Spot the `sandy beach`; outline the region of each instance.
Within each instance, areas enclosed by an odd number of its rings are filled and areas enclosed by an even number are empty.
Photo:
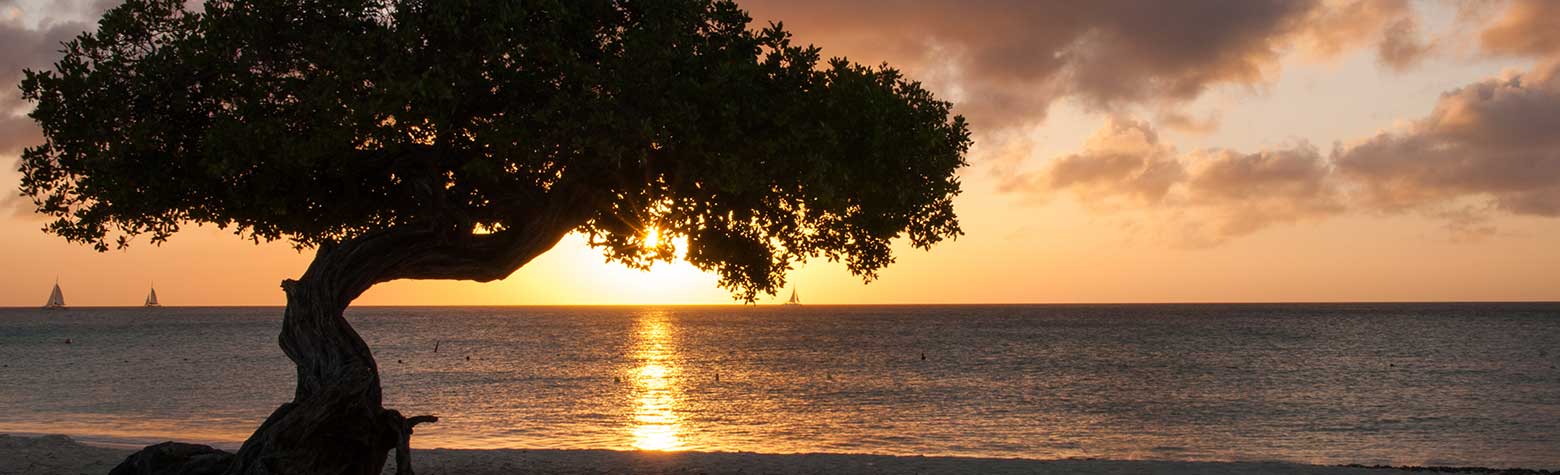
[[[914,457],[844,454],[781,454],[674,452],[639,452],[596,450],[464,450],[436,449],[413,451],[418,474],[466,474],[470,475],[525,474],[558,475],[609,474],[1062,474],[1258,474],[1330,475],[1414,473],[1408,470],[1337,467],[1272,462],[1254,463],[1086,460],[1035,460],[947,457]],[[53,475],[106,474],[133,451],[129,449],[87,445],[61,435],[32,437],[0,434],[0,475]],[[386,474],[394,473],[393,462],[386,465]]]

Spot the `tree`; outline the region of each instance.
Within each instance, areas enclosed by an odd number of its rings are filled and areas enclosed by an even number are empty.
[[[52,219],[44,231],[103,250],[127,246],[139,235],[160,244],[186,224],[212,224],[257,242],[283,239],[317,254],[302,277],[282,283],[287,302],[279,345],[297,367],[296,395],[265,421],[235,455],[214,466],[229,473],[379,473],[389,449],[403,456],[414,419],[382,407],[377,367],[367,346],[341,316],[350,302],[376,283],[400,279],[458,279],[484,282],[504,278],[572,232],[582,233],[611,260],[640,268],[681,255],[696,267],[718,274],[721,285],[746,301],[782,287],[787,270],[811,257],[839,261],[868,281],[893,260],[890,242],[901,237],[921,249],[961,233],[952,205],[970,138],[965,121],[926,90],[888,66],[866,67],[842,59],[820,60],[820,49],[795,45],[780,24],[752,29],[747,14],[729,0],[209,0],[197,11],[180,0],[130,0],[105,14],[95,31],[70,40],[51,71],[29,71],[20,86],[47,141],[23,152],[21,191]],[[648,232],[681,239],[645,240]]]

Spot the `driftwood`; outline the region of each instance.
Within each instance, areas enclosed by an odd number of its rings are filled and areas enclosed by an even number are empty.
[[[233,454],[207,446],[172,442],[164,442],[146,448],[132,455],[112,470],[109,475],[217,475],[226,472],[232,464]]]

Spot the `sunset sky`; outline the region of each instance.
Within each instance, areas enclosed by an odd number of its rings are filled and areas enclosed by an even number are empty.
[[[967,235],[924,252],[902,245],[893,264],[868,286],[832,262],[813,262],[790,277],[806,303],[945,303],[1560,300],[1560,1],[1093,1],[756,0],[740,2],[760,25],[775,20],[828,55],[897,66],[954,105],[973,125],[975,140],[956,207]],[[38,231],[44,222],[26,198],[17,197],[16,155],[42,140],[15,88],[23,68],[47,68],[57,56],[58,43],[89,27],[112,0],[0,0],[0,187],[9,190],[0,202],[0,306],[40,306],[57,277],[71,305],[136,305],[152,282],[168,305],[281,305],[280,279],[299,275],[313,256],[282,243],[256,245],[222,230],[189,227],[160,247],[140,240],[128,250],[99,253]],[[574,236],[500,283],[396,282],[376,287],[356,302],[371,305],[458,305],[732,303],[730,295],[687,264],[658,266],[649,273],[618,267]]]

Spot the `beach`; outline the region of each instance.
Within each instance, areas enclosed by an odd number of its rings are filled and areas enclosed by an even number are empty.
[[[454,474],[487,475],[523,473],[541,475],[634,474],[927,474],[1259,474],[1329,475],[1414,473],[1409,470],[1324,466],[1274,462],[1197,462],[1075,459],[1067,460],[1039,460],[957,457],[931,457],[842,454],[777,454],[584,450],[466,450],[426,449],[413,451],[414,468],[422,475]],[[51,475],[106,474],[134,450],[88,445],[60,435],[32,437],[0,435],[0,475]],[[386,467],[384,474],[394,474],[393,460]]]

